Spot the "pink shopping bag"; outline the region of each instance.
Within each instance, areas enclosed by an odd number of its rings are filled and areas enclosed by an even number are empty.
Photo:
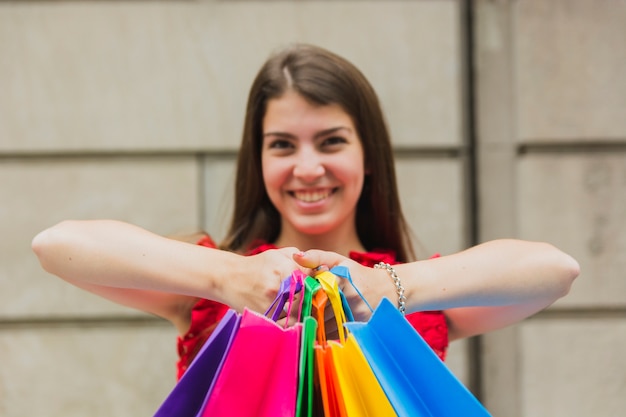
[[[261,417],[266,416],[295,416],[298,391],[300,347],[301,343],[303,324],[299,322],[289,327],[281,327],[275,322],[286,303],[289,313],[294,301],[294,294],[302,288],[304,275],[299,271],[295,271],[292,275],[284,280],[276,300],[265,314],[275,311],[271,319],[261,314],[245,309],[242,315],[238,331],[228,352],[225,361],[200,416],[204,417],[215,416]]]

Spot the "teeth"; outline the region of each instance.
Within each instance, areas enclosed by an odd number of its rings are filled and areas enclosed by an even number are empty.
[[[316,202],[322,200],[326,198],[330,195],[330,190],[325,190],[323,191],[303,191],[295,192],[294,194],[297,199],[307,203]]]

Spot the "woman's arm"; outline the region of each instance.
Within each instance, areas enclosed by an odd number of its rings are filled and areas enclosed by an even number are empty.
[[[77,286],[119,303],[164,317],[178,325],[179,316],[188,310],[198,297],[206,298],[227,304],[241,311],[244,306],[257,310],[262,310],[270,305],[279,287],[281,279],[298,267],[291,257],[296,250],[292,247],[248,257],[216,249],[212,249],[162,237],[130,224],[109,220],[90,221],[65,221],[42,232],[33,239],[32,246],[44,269]]]
[[[486,332],[513,324],[545,308],[561,297],[567,294],[573,281],[579,274],[579,264],[571,257],[549,244],[508,239],[491,241],[452,255],[394,266],[406,292],[408,312],[434,310],[444,310],[450,325],[450,339],[456,339]],[[295,256],[296,261],[307,267],[314,267],[316,263],[332,266],[342,264],[350,268],[353,280],[368,301],[375,306],[384,296],[394,301],[398,298],[394,286],[385,270],[367,268],[336,254],[319,251],[309,251],[303,256]],[[355,307],[353,312],[367,317],[368,313],[356,294],[343,282],[342,287]]]

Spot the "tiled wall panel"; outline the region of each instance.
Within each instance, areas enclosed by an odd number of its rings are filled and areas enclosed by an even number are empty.
[[[436,253],[445,254],[450,254],[460,250],[467,245],[467,237],[465,233],[465,222],[464,213],[465,207],[463,191],[463,167],[460,160],[453,158],[397,158],[396,167],[400,196],[405,215],[417,239],[416,250],[420,259],[429,257]]]
[[[524,416],[578,417],[595,416],[621,416],[626,408],[626,358],[623,353],[626,349],[626,323],[623,318],[612,317],[578,318],[569,318],[533,320],[521,326],[521,342],[522,352],[520,372],[521,378],[521,392]]]
[[[5,159],[0,162],[0,223],[3,236],[0,243],[0,317],[41,317],[75,315],[126,314],[130,311],[79,290],[42,270],[30,246],[32,238],[40,231],[64,219],[82,219],[109,218],[127,221],[161,234],[169,234],[198,227],[198,171],[195,158],[182,156],[164,157],[135,157],[39,158]]]
[[[558,141],[562,142],[585,141],[623,141],[626,137],[626,73],[623,69],[626,65],[626,0],[603,0],[590,2],[586,0],[526,0],[511,3],[514,8],[513,22],[514,40],[512,53],[516,66],[516,84],[518,141],[529,142]]]
[[[559,306],[581,306],[626,307],[626,281],[624,273],[626,265],[626,153],[614,152],[529,154],[520,158],[518,173],[519,186],[517,195],[519,231],[521,238],[550,241],[573,255],[581,263],[582,275],[576,282],[570,295],[558,302]]]
[[[12,328],[0,327],[0,354],[3,358],[0,370],[0,415],[8,417],[34,416],[61,417],[125,417],[152,416],[175,383],[176,378],[175,333],[172,326],[156,324],[148,325],[121,325],[117,327],[96,324],[84,327],[77,325],[65,324],[39,327]]]
[[[455,145],[461,141],[461,76],[458,5],[456,1],[313,2],[14,2],[0,4],[0,92],[0,152],[39,152],[51,150],[233,149],[238,146],[247,92],[256,71],[271,51],[280,46],[295,41],[313,42],[344,55],[360,67],[378,90],[398,144]]]
[[[232,212],[234,208],[234,192],[236,161],[235,157],[224,158],[210,157],[203,158],[203,172],[202,176],[203,180],[204,214],[204,228],[214,239],[217,243],[226,236],[232,216]]]

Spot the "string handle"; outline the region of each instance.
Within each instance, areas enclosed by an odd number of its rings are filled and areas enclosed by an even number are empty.
[[[329,271],[342,278],[347,279],[350,284],[371,312],[373,312],[373,309],[366,299],[362,294],[354,283],[349,272],[348,268],[344,266],[335,266]]]
[[[348,321],[341,298],[339,289],[335,274],[328,271],[324,271],[317,274],[316,277],[320,283],[330,302],[336,321],[341,344],[345,344],[346,331],[343,325]]]
[[[284,310],[287,303],[287,318],[290,315],[295,296],[295,294],[302,290],[304,278],[304,274],[299,270],[295,270],[281,282],[278,293],[274,300],[268,309],[266,310],[265,315],[269,317],[270,312],[273,312],[270,318],[274,321],[277,321]],[[301,298],[298,319],[299,322],[300,316],[303,304],[303,300]],[[285,327],[287,327],[287,320],[285,323]]]

